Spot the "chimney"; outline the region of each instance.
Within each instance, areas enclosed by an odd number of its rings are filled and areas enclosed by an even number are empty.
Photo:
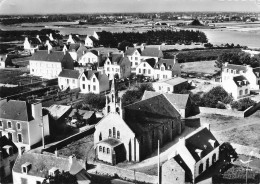
[[[59,155],[58,154],[58,150],[56,148],[55,152],[55,156],[58,157]]]
[[[72,39],[72,35],[70,33],[69,38],[70,39]]]
[[[33,103],[35,104],[31,104],[32,116],[34,119],[41,119],[42,115],[42,104],[40,103]]]
[[[100,55],[100,51],[97,51],[98,55],[99,57]]]
[[[128,50],[128,46],[126,46],[125,49],[125,51]]]
[[[70,157],[69,155],[69,163],[71,164],[76,161],[76,156],[75,155],[71,155]]]
[[[228,64],[228,62],[225,62],[224,65],[226,68]]]
[[[64,55],[66,55],[67,51],[65,48],[63,51]]]
[[[52,33],[50,33],[49,38],[52,42],[54,39]]]
[[[110,57],[110,52],[108,52],[107,55],[107,57]]]
[[[125,56],[123,52],[122,55],[123,59]]]
[[[177,55],[174,55],[174,62],[173,62],[175,66],[176,62]]]
[[[161,44],[158,49],[159,50],[161,50]]]
[[[28,37],[25,37],[25,41],[28,41]]]

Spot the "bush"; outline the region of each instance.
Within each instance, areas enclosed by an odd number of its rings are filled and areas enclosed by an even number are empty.
[[[106,100],[105,96],[99,94],[89,93],[90,94],[86,94],[83,101],[84,105],[84,106],[88,106],[91,109],[99,109],[99,110],[104,108],[105,106]]]
[[[225,104],[222,103],[218,103],[216,106],[216,108],[221,109],[226,109],[226,108]]]
[[[251,106],[255,105],[257,103],[250,98],[244,98],[238,101],[236,101],[231,104],[231,106],[233,109],[237,109],[239,111],[243,111],[250,107]]]
[[[227,92],[220,86],[216,86],[218,87],[215,87],[205,94],[203,95],[202,100],[204,106],[207,107],[216,108],[216,104],[217,105],[219,101],[222,102],[229,96]]]

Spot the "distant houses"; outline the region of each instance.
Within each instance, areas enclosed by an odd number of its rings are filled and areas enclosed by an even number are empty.
[[[156,92],[167,93],[177,93],[187,89],[189,85],[188,80],[180,77],[176,77],[174,78],[166,79],[157,81],[152,83],[152,85]]]
[[[65,90],[69,88],[70,89],[75,89],[80,87],[80,79],[79,81],[80,76],[80,72],[78,70],[74,70],[64,69],[59,73],[58,78],[58,83],[61,90]]]

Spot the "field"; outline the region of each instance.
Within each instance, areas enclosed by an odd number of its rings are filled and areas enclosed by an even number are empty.
[[[211,130],[216,137],[219,141],[226,141],[244,145],[247,146],[255,147],[260,148],[260,111],[257,111],[256,113],[247,118],[242,118],[227,116],[218,115],[200,114],[202,124],[203,123],[208,123],[210,124]]]
[[[184,72],[189,73],[194,73],[192,72],[196,73],[211,74],[215,74],[216,72],[220,70],[220,69],[215,67],[215,60],[211,60],[213,61],[205,61],[193,62],[185,63],[181,63],[183,73]]]

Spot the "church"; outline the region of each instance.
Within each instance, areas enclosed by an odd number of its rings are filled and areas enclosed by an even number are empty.
[[[94,140],[96,159],[106,163],[114,165],[120,162],[126,161],[140,162],[152,153],[157,149],[158,141],[159,140],[161,146],[168,142],[172,141],[177,135],[181,134],[184,129],[184,126],[181,121],[181,116],[180,114],[166,97],[161,95],[157,96],[128,105],[123,108],[121,101],[118,97],[115,87],[115,82],[113,79],[111,87],[111,92],[106,97],[106,106],[104,110],[104,116],[95,127]]]

